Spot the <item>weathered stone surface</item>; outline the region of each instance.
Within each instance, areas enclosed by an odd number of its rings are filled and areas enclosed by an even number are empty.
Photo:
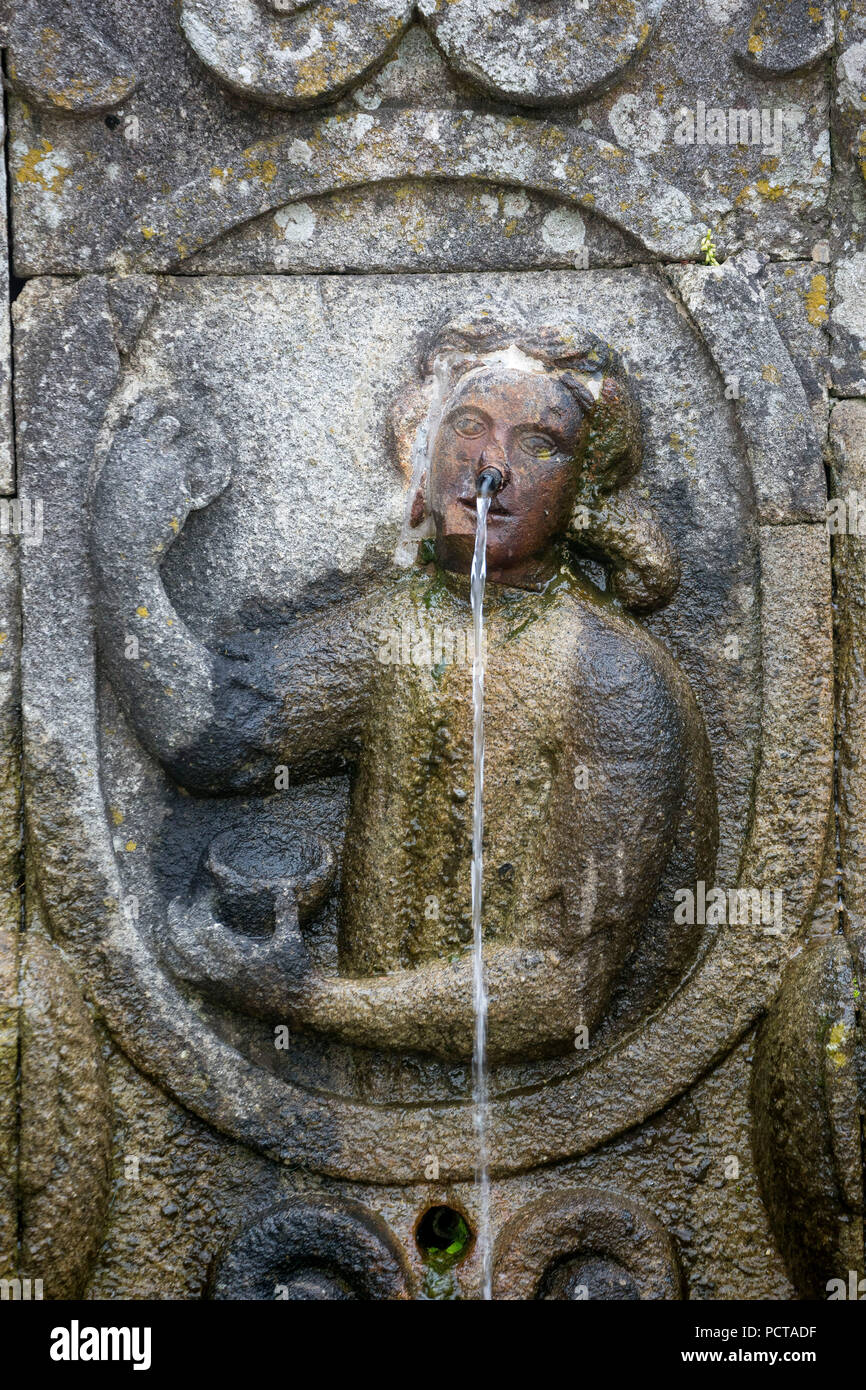
[[[830,364],[828,331],[831,275],[830,267],[820,258],[804,262],[767,264],[760,276],[765,302],[794,365],[812,410],[818,436],[822,444],[826,441],[829,413]],[[818,254],[823,255],[824,247],[818,246]]]
[[[759,0],[751,17],[745,42],[739,49],[739,55],[744,64],[768,75],[791,73],[815,64],[828,52],[834,41],[834,6],[827,4],[812,4],[807,0]]]
[[[488,535],[484,957],[489,988],[491,1228],[496,1296],[521,1299],[819,1298],[862,1263],[859,992],[866,973],[862,773],[863,409],[862,339],[864,2],[659,0],[511,6],[430,0],[140,0],[21,0],[7,51],[14,267],[26,280],[14,311],[18,486],[6,529],[27,530],[26,505],[45,504],[38,534],[20,538],[24,649],[19,693],[16,574],[8,538],[0,553],[0,1275],[44,1279],[46,1297],[314,1299],[483,1298],[483,1214],[470,1061],[471,646],[434,658],[440,628],[462,640],[472,625],[466,587],[478,476],[495,489]],[[27,909],[20,913],[18,708],[25,735]],[[5,428],[0,320],[0,447]]]
[[[830,606],[829,541],[824,524],[805,526],[766,526],[761,531],[761,563],[764,694],[762,715],[766,737],[757,774],[756,813],[742,871],[748,883],[785,883],[785,917],[807,918],[822,865],[827,825],[832,813],[833,733],[832,631]],[[795,611],[791,602],[792,592],[800,597]],[[762,783],[769,795],[759,794]]]
[[[724,378],[750,442],[750,459],[760,519],[772,523],[815,520],[823,517],[826,498],[821,445],[814,426],[803,385],[767,309],[757,276],[761,262],[748,255],[716,267],[669,268],[668,274],[705,339]]]
[[[696,205],[674,185],[654,176],[644,162],[604,140],[550,123],[435,109],[337,115],[294,126],[288,134],[245,149],[237,165],[213,166],[167,197],[163,189],[145,205],[135,223],[123,227],[117,252],[108,258],[109,269],[171,269],[242,221],[271,209],[348,186],[411,177],[489,182],[494,176],[499,183],[558,195],[567,206],[587,206],[651,251],[678,258],[695,257],[707,227]]]
[[[21,1096],[18,1181],[21,1219],[21,1277],[42,1279],[46,1298],[67,1299],[81,1296],[93,1258],[102,1242],[110,1190],[111,1128],[109,1102],[97,1037],[77,985],[57,948],[51,945],[32,918],[21,944]]]
[[[17,1169],[17,1087],[19,1016],[17,995],[18,979],[18,944],[19,926],[18,915],[9,911],[10,900],[6,897],[0,929],[0,1279],[17,1277],[18,1198]]]
[[[557,0],[539,12],[527,7],[513,12],[489,0],[419,0],[418,10],[424,16],[435,41],[452,68],[495,97],[533,106],[576,102],[613,83],[627,65],[646,49],[663,0],[640,0],[627,6],[587,8],[575,25],[573,10],[566,0]]]
[[[218,1300],[268,1300],[276,1297],[295,1300],[404,1300],[411,1297],[412,1288],[406,1256],[381,1218],[373,1217],[365,1207],[347,1200],[329,1197],[297,1199],[260,1218],[256,1224],[243,1230],[215,1262],[211,1296]]]
[[[501,1229],[494,1254],[494,1296],[512,1301],[555,1300],[601,1297],[655,1301],[681,1297],[681,1281],[674,1248],[663,1227],[644,1209],[621,1199],[617,1193],[590,1188],[574,1188],[527,1204]]]
[[[314,193],[375,180],[424,176],[493,179],[530,191],[555,192],[568,203],[594,197],[591,209],[647,241],[639,209],[652,188],[659,225],[651,243],[673,259],[697,258],[703,230],[686,234],[685,225],[713,224],[720,247],[756,246],[785,258],[808,256],[829,196],[829,149],[826,88],[820,69],[767,81],[746,71],[736,57],[731,7],[709,7],[696,24],[690,0],[666,5],[638,63],[612,75],[610,89],[574,107],[559,107],[551,134],[543,110],[523,125],[484,115],[489,102],[475,86],[453,75],[422,29],[412,24],[384,68],[334,108],[355,135],[341,158],[326,124],[314,124],[312,169],[320,156],[338,166],[331,184],[304,182],[311,117],[277,111],[232,94],[194,54],[163,0],[146,0],[133,12],[120,0],[89,0],[82,12],[130,61],[139,83],[115,114],[77,118],[13,99],[11,148],[17,267],[24,274],[117,267],[132,257],[144,269],[168,264],[158,237],[166,231],[172,256],[179,261],[248,219]],[[441,113],[436,160],[427,149],[429,115],[419,124],[400,116],[409,106]],[[466,269],[479,264],[472,252],[473,203],[469,199],[460,215],[458,239],[467,239]],[[599,201],[608,179],[620,167],[633,171],[609,204]],[[315,7],[270,20],[290,27],[314,24]],[[581,152],[570,176],[550,173],[573,144]],[[552,81],[572,80],[577,69],[559,60]],[[369,235],[366,204],[356,206],[362,239]],[[661,235],[666,224],[684,227],[678,239]],[[601,161],[608,177],[594,181],[591,166]],[[703,211],[700,220],[681,212],[689,202]],[[545,170],[539,169],[537,145],[549,153]],[[452,5],[443,11],[442,22],[458,19]],[[544,23],[557,23],[555,6]]]
[[[552,268],[592,268],[636,264],[651,257],[638,241],[593,212],[523,188],[443,180],[431,182],[401,180],[319,196],[281,206],[223,236],[184,263],[188,271],[229,273],[304,272],[390,272],[530,269],[542,265]]]
[[[336,5],[279,0],[256,10],[241,0],[182,0],[179,15],[181,31],[198,58],[234,93],[277,107],[304,107],[337,95],[359,82],[391,52],[411,20],[413,0],[376,0],[362,8],[347,0],[339,0]]]
[[[18,1276],[17,1257],[18,1222],[17,1113],[17,1078],[19,1013],[17,1003],[17,971],[18,921],[5,919],[0,930],[0,1127],[0,1268],[0,1278],[14,1278]]]
[[[464,1213],[472,1231],[477,1227],[477,1193],[472,1183],[425,1182],[409,1187],[346,1185],[279,1166],[220,1134],[174,1103],[112,1049],[107,1067],[117,1116],[116,1181],[110,1226],[87,1291],[91,1299],[200,1298],[207,1292],[216,1257],[242,1226],[306,1192],[338,1191],[382,1215],[408,1258],[417,1290],[423,1297],[477,1297],[480,1271],[475,1250],[455,1265],[449,1279],[433,1281],[414,1239],[416,1225],[430,1205],[444,1202]],[[502,1229],[526,1204],[584,1184],[628,1194],[655,1215],[672,1237],[691,1299],[789,1299],[795,1296],[773,1242],[759,1195],[751,1148],[749,1096],[752,1045],[751,1037],[684,1098],[647,1124],[576,1163],[543,1169],[493,1185],[494,1229]],[[430,1136],[429,1160],[439,1153],[435,1134]]]
[[[866,137],[863,89],[864,44],[866,40],[866,7],[863,0],[851,0],[843,6],[837,7],[837,34],[833,60],[831,105],[834,173],[831,205],[833,238],[838,254],[843,256],[861,248],[866,210],[866,189],[864,185],[864,141]]]
[[[92,22],[78,6],[65,6],[58,14],[58,7],[45,0],[15,0],[8,36],[7,72],[14,89],[37,107],[50,109],[54,107],[73,115],[101,114],[120,105],[135,89],[136,79],[128,58],[105,35],[100,24]]]
[[[859,1133],[859,1097],[856,1054],[858,1035],[857,1007],[859,992],[846,939],[838,936],[812,944],[790,965],[780,994],[760,1033],[756,1053],[753,1095],[755,1114],[755,1156],[771,1224],[797,1290],[802,1298],[825,1298],[833,1278],[847,1282],[850,1270],[863,1277],[863,1167]]]
[[[832,347],[833,383],[836,394],[843,396],[857,396],[866,392],[866,308],[866,252],[857,251],[850,255],[839,257],[835,264],[834,275],[834,295],[830,321]]]
[[[834,58],[831,111],[833,136],[834,176],[831,209],[831,244],[833,252],[833,294],[830,319],[834,392],[841,396],[854,396],[866,394],[866,322],[863,305],[866,300],[866,257],[864,253],[864,232],[866,228],[866,102],[863,91],[866,80],[866,6],[862,0],[853,0],[838,8],[838,30]]]
[[[11,494],[14,490],[14,449],[11,392],[11,373],[12,361],[9,304],[9,268],[6,188],[4,183],[0,191],[0,496]],[[5,127],[3,114],[0,110],[0,141],[5,140]]]
[[[503,1079],[499,1164],[519,1166],[544,1131],[547,1157],[598,1143],[664,1104],[740,1036],[768,996],[784,940],[804,917],[817,875],[829,800],[829,678],[825,533],[822,527],[764,528],[765,668],[769,672],[760,804],[748,813],[756,688],[748,684],[758,611],[745,601],[756,578],[748,548],[710,581],[704,557],[709,536],[737,534],[725,512],[748,496],[747,484],[723,485],[738,454],[720,379],[709,372],[698,394],[689,328],[655,280],[640,273],[533,277],[523,311],[545,316],[567,296],[580,322],[620,341],[645,409],[647,487],[657,512],[683,549],[681,595],[660,629],[677,650],[707,712],[723,811],[721,881],[731,883],[749,814],[756,826],[746,883],[785,885],[786,903],[783,938],[741,930],[722,934],[688,990],[643,1041],[608,1053],[596,1078],[605,1099],[588,1119],[575,1109],[570,1082],[516,1102],[505,1097],[522,1074]],[[133,374],[118,401],[132,408],[139,471],[147,464],[133,404],[170,396],[175,421],[194,418],[193,442],[206,427],[196,389],[210,403],[232,393],[222,424],[231,450],[244,438],[241,504],[225,499],[226,528],[211,508],[194,550],[176,550],[165,571],[175,600],[202,634],[215,633],[248,597],[263,602],[262,575],[284,597],[334,568],[333,540],[299,552],[301,537],[315,538],[319,491],[310,496],[302,471],[291,494],[291,458],[326,457],[318,444],[317,371],[332,379],[330,352],[343,334],[357,373],[341,421],[338,398],[331,395],[334,481],[317,486],[343,494],[346,457],[355,459],[353,525],[366,514],[357,506],[365,476],[380,489],[352,549],[336,552],[348,576],[366,556],[379,565],[399,536],[402,485],[387,454],[387,397],[375,384],[394,377],[428,322],[458,306],[506,304],[502,280],[423,280],[392,281],[387,308],[379,309],[377,287],[361,280],[332,287],[325,281],[236,282],[181,281],[168,284],[133,353]],[[316,1163],[360,1172],[373,1162],[406,1181],[430,1144],[430,1112],[393,1112],[387,1140],[351,1102],[310,1110],[300,1089],[264,1075],[247,1062],[237,1074],[237,1055],[184,1017],[184,1005],[165,986],[134,924],[98,907],[85,891],[98,862],[107,874],[101,898],[138,901],[142,923],[161,910],[153,857],[163,816],[192,812],[165,795],[108,700],[102,773],[123,873],[119,879],[92,783],[71,768],[49,766],[37,749],[57,746],[43,666],[52,645],[36,638],[36,620],[49,632],[57,616],[38,596],[80,583],[86,593],[86,530],[80,509],[100,411],[90,386],[96,369],[109,389],[117,377],[116,349],[99,281],[26,293],[20,301],[22,401],[33,419],[21,461],[29,486],[51,470],[65,528],[65,545],[28,553],[26,580],[35,638],[25,661],[40,781],[33,814],[51,816],[49,787],[56,782],[65,815],[75,817],[76,865],[57,855],[47,834],[41,876],[58,914],[58,927],[86,953],[103,1010],[133,1052],[191,1105],[201,1105],[209,1074],[228,1083],[211,1119],[274,1150],[304,1115],[304,1144],[322,1144]],[[46,350],[82,312],[103,337],[88,357],[87,384],[68,379],[68,400],[83,428],[64,450],[68,471],[65,494],[36,398]],[[84,661],[54,708],[80,711],[80,732],[93,756],[92,670]],[[471,1159],[470,1117],[457,1105],[442,1169],[459,1173]],[[288,404],[285,343],[304,321],[303,398]],[[688,526],[682,527],[682,453],[670,430],[679,408],[695,476]],[[711,674],[725,670],[725,632],[740,634],[745,686]],[[282,502],[293,522],[291,559],[272,532]],[[112,950],[91,957],[95,916],[112,932]],[[677,407],[681,361],[689,361],[692,379],[688,401]],[[805,645],[811,656],[792,683],[789,653]],[[302,431],[293,443],[261,403]],[[191,842],[192,853],[219,828],[204,821]],[[186,871],[174,852],[164,867],[180,886]],[[799,568],[794,592],[807,607],[795,610],[788,590],[792,564]],[[200,363],[197,388],[184,396],[190,361]],[[358,323],[380,335],[358,352]],[[703,430],[691,413],[699,400],[714,426]],[[235,362],[257,361],[257,373],[237,378]],[[707,636],[712,611],[718,624],[717,656]],[[428,1069],[415,1100],[440,1083]],[[79,600],[70,611],[86,633],[88,618]],[[400,1082],[389,1068],[380,1080],[390,1094]],[[631,294],[634,306],[628,332],[621,317]],[[369,415],[357,417],[358,400],[376,405]],[[246,1045],[232,1024],[233,1047]],[[233,561],[222,547],[234,535]],[[329,354],[315,352],[317,333]],[[323,1058],[303,1062],[320,1072]]]
[[[20,699],[19,672],[20,644],[20,617],[18,607],[18,571],[15,538],[5,534],[0,540],[0,867],[3,891],[17,892],[18,881],[17,860],[20,850],[21,814],[20,791]]]
[[[20,699],[18,666],[20,647],[15,541],[7,535],[0,542],[0,1277],[17,1277],[18,1194],[17,1174],[19,1030],[18,965],[21,911],[20,888],[21,799],[20,794]]]
[[[866,682],[863,675],[866,646],[866,610],[863,603],[866,590],[866,402],[846,401],[835,404],[831,418],[831,460],[832,498],[828,523],[831,529],[836,590],[835,621],[836,628],[839,830],[841,869],[842,919],[855,957],[859,979],[866,979],[866,776],[864,733],[866,726]]]

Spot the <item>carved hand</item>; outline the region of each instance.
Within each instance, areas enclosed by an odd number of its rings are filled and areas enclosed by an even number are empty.
[[[230,483],[231,467],[225,460],[224,447],[211,413],[199,412],[192,418],[147,397],[136,402],[115,432],[94,490],[92,547],[95,560],[107,571],[122,573],[132,555],[156,568],[181,530],[190,512],[208,506]]]
[[[160,564],[192,509],[203,507],[228,485],[229,471],[215,419],[203,411],[183,421],[150,400],[138,401],[118,428],[95,484],[92,502],[91,556],[94,570],[97,629],[102,657],[126,711],[143,743],[165,765],[173,769],[182,763],[182,750],[198,745],[214,723],[212,655],[185,624],[170,602],[160,575]]]
[[[276,929],[270,938],[249,937],[226,926],[215,917],[211,901],[203,900],[190,904],[178,899],[171,904],[166,924],[158,931],[158,953],[174,976],[190,984],[209,997],[238,1008],[250,1015],[294,1022],[297,1011],[307,1009],[321,979],[314,970],[299,925],[294,893],[288,889],[276,906]]]

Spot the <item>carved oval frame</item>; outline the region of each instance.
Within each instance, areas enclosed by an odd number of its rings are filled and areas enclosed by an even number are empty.
[[[44,546],[22,547],[22,591],[27,618],[22,655],[27,816],[35,857],[35,882],[56,936],[74,960],[82,983],[124,1053],[184,1105],[227,1134],[281,1161],[346,1179],[401,1184],[422,1181],[424,1154],[437,1153],[441,1180],[471,1179],[476,1163],[471,1105],[370,1106],[303,1089],[264,1072],[210,1032],[162,970],[120,905],[123,890],[100,786],[96,678],[87,547],[86,484],[102,414],[121,373],[104,277],[88,277],[57,290],[41,334],[37,322],[21,354],[47,372],[53,355],[60,387],[46,407],[43,433],[33,426],[21,440],[21,488],[29,496],[54,498]],[[782,967],[808,915],[820,874],[826,825],[832,802],[832,684],[829,541],[823,517],[821,454],[800,379],[751,279],[758,267],[746,256],[717,267],[673,266],[665,273],[724,378],[736,365],[750,383],[736,410],[755,484],[759,526],[763,684],[760,750],[751,824],[740,866],[739,883],[782,886],[787,906],[783,928],[720,927],[677,989],[658,1012],[575,1074],[495,1100],[491,1106],[491,1169],[500,1176],[586,1153],[661,1110],[719,1061],[753,1024],[776,993]],[[547,169],[497,180],[556,193],[568,203],[585,202],[586,186],[571,187],[558,175],[562,146],[547,147]],[[88,324],[88,361],[71,372],[54,306],[60,293],[69,322]],[[230,210],[201,209],[204,242],[233,219]],[[82,600],[68,613],[53,601],[60,573]],[[620,224],[649,246],[645,213],[618,213]],[[805,505],[790,481],[792,458],[807,481]],[[76,654],[69,671],[58,672],[58,643]],[[737,331],[738,313],[758,322],[757,336]],[[346,187],[341,163],[329,179],[333,189]],[[493,154],[480,175],[475,167],[463,177],[492,177]],[[407,154],[402,173],[417,176],[418,160]],[[79,429],[63,429],[66,411],[74,413]],[[403,113],[411,131],[419,114]],[[769,352],[776,370],[765,372]]]

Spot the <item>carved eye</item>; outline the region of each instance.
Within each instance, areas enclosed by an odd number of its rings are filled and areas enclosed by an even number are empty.
[[[476,438],[485,432],[485,424],[478,416],[470,412],[459,412],[452,420],[452,426],[457,433],[466,438]]]
[[[541,460],[548,460],[558,455],[560,451],[555,441],[548,435],[538,432],[524,434],[520,440],[522,449],[531,456]]]

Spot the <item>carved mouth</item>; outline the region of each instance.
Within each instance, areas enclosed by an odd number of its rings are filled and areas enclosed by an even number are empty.
[[[498,497],[494,497],[488,512],[488,520],[498,517],[502,518],[511,516],[510,511],[499,501]],[[474,495],[470,497],[462,497],[458,499],[461,506],[473,514],[473,516],[477,515],[476,497]]]

